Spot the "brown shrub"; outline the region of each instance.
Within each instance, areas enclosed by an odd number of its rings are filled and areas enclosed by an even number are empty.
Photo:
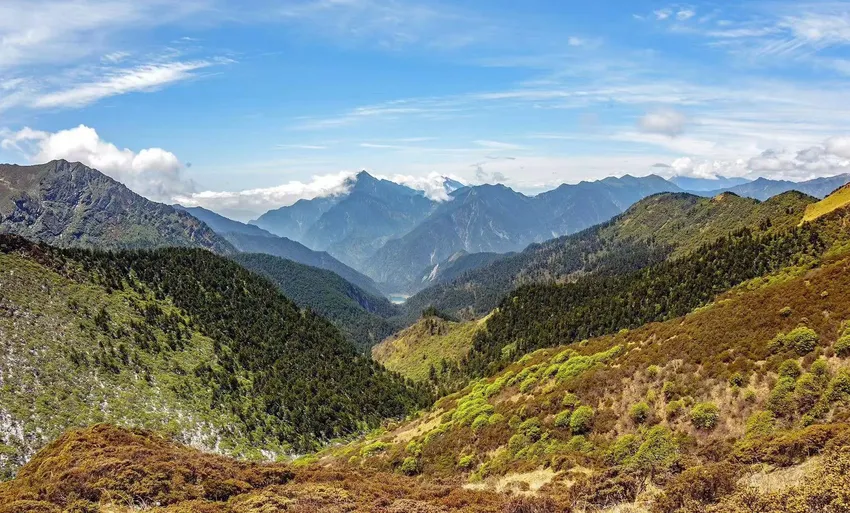
[[[562,511],[552,499],[546,498],[516,497],[508,502],[504,509],[504,513],[558,513]]]
[[[664,492],[655,502],[653,510],[660,513],[672,513],[681,509],[687,505],[699,504],[703,505],[716,503],[723,497],[732,493],[739,475],[739,467],[728,463],[714,463],[690,468],[669,480]]]

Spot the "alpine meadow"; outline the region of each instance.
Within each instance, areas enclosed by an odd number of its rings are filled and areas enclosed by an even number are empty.
[[[613,0],[583,5],[555,1],[413,0],[190,0],[2,0],[0,4],[0,513],[850,513],[850,2],[806,0],[675,3]]]

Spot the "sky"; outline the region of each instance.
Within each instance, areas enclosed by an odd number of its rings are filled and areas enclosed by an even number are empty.
[[[146,0],[1,0],[0,5],[0,161],[25,164],[64,158],[94,166],[152,200],[204,206],[239,219],[250,219],[267,210],[340,190],[347,178],[361,169],[439,195],[442,175],[470,184],[500,182],[530,195],[566,183],[614,175],[759,176],[799,180],[850,172],[850,3],[793,1],[693,2],[530,0],[281,0]]]

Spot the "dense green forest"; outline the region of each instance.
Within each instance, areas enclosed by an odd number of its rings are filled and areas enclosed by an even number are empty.
[[[501,367],[518,356],[539,348],[561,345],[654,322],[678,317],[710,301],[718,294],[747,280],[769,274],[790,266],[800,266],[812,262],[830,246],[830,236],[808,224],[785,231],[758,233],[744,229],[705,245],[685,256],[654,264],[636,271],[593,274],[565,284],[535,284],[522,286],[505,298],[488,321],[487,330],[477,335],[466,364],[469,371],[476,375],[485,374]],[[627,253],[622,253],[623,259],[616,269],[627,269],[639,267],[630,263]],[[635,254],[637,263],[645,262],[644,255]]]
[[[531,283],[549,283],[568,280],[590,273],[626,273],[673,257],[682,256],[719,237],[746,227],[757,232],[783,230],[798,224],[807,206],[817,200],[797,192],[788,192],[762,202],[729,194],[707,199],[684,193],[662,193],[645,198],[620,215],[609,221],[574,234],[531,245],[522,252],[499,259],[485,266],[467,271],[449,283],[440,283],[416,294],[407,301],[404,322],[409,325],[426,306],[433,305],[443,311],[469,318],[485,315],[498,305],[503,298],[518,286]]]
[[[237,419],[230,429],[250,434],[255,442],[274,441],[299,451],[315,447],[317,442],[360,431],[386,418],[401,416],[427,402],[426,394],[358,352],[337,328],[316,314],[299,308],[270,282],[230,260],[199,249],[166,249],[151,251],[99,252],[81,249],[60,249],[33,243],[16,236],[0,235],[0,253],[21,255],[78,282],[96,285],[112,295],[128,291],[147,299],[134,304],[144,318],[143,324],[113,318],[105,308],[94,314],[94,325],[109,336],[101,338],[101,351],[71,355],[79,367],[97,366],[108,371],[131,367],[144,377],[142,354],[179,350],[193,331],[211,339],[215,359],[190,370],[202,383],[202,388],[212,390],[212,409],[227,411]],[[166,338],[153,336],[154,330],[165,332]]]
[[[238,254],[231,257],[242,266],[267,278],[280,288],[284,295],[291,299],[302,308],[308,308],[336,324],[357,346],[359,350],[367,352],[370,347],[397,331],[396,325],[386,320],[399,313],[399,308],[391,303],[386,298],[377,296],[345,280],[334,272],[309,266],[274,256],[262,254]]]

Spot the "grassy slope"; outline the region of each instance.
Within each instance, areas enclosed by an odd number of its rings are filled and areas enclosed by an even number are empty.
[[[602,233],[602,238],[646,240],[652,238],[675,247],[674,256],[686,254],[715,239],[744,227],[759,228],[766,220],[770,221],[769,229],[786,229],[798,223],[804,208],[816,199],[793,191],[778,195],[763,202],[747,198],[743,198],[731,193],[724,193],[712,198],[701,198],[688,194],[664,194],[651,197],[637,204]]]
[[[435,317],[428,317],[418,322],[372,348],[372,357],[390,370],[417,381],[426,381],[431,367],[439,368],[441,361],[457,363],[467,354],[471,346],[474,334],[485,327],[487,319],[460,323],[448,321]]]
[[[32,455],[34,451],[69,427],[104,422],[154,428],[202,447],[246,446],[248,442],[242,435],[227,428],[236,420],[231,414],[211,408],[213,391],[204,386],[192,370],[204,365],[219,367],[212,341],[191,329],[186,315],[166,302],[153,301],[146,295],[130,290],[107,293],[99,286],[74,282],[31,260],[17,255],[0,255],[0,344],[3,356],[0,360],[0,473],[7,473]],[[181,321],[184,338],[183,347],[176,350],[169,348],[175,336],[147,322],[143,310],[154,303]],[[94,319],[102,311],[109,313],[111,330],[99,327]],[[162,347],[159,351],[139,347],[132,342],[136,336],[151,340],[148,345]],[[113,336],[119,326],[124,332],[117,340]]]
[[[259,254],[239,254],[232,257],[240,265],[269,279],[287,296],[303,308],[309,308],[336,324],[362,350],[367,350],[375,344],[394,332],[396,328],[386,319],[396,314],[398,309],[385,298],[376,296],[345,280],[335,273],[269,255]]]
[[[837,209],[845,207],[850,203],[850,186],[843,186],[819,202],[809,205],[804,214],[803,221],[812,221],[829,213]]]
[[[850,285],[850,257],[833,255],[828,263],[811,270],[790,270],[782,275],[752,281],[721,296],[715,303],[684,317],[586,341],[572,347],[539,350],[500,372],[438,402],[428,414],[374,438],[334,452],[335,457],[384,470],[398,468],[409,458],[425,476],[462,476],[491,488],[506,477],[545,468],[552,471],[546,478],[550,495],[571,497],[571,484],[586,480],[585,497],[602,505],[614,499],[602,492],[607,487],[624,487],[615,502],[636,497],[627,487],[651,475],[661,485],[686,468],[726,461],[738,471],[752,470],[738,464],[765,463],[782,466],[798,463],[823,449],[834,436],[848,440],[850,413],[850,361],[835,354],[834,346],[850,316],[850,302],[844,292]],[[819,336],[813,351],[796,352],[793,347],[771,349],[771,342],[778,333],[786,333],[800,325],[811,327]],[[786,359],[797,362],[805,373],[784,401],[775,399],[779,368]],[[713,429],[696,428],[689,413],[694,403],[711,402],[719,408],[719,419]],[[594,415],[587,432],[570,428],[569,419],[578,404],[593,407]],[[754,412],[777,411],[775,421],[764,424],[762,432],[746,432],[747,421]],[[638,402],[647,404],[645,420],[634,421],[631,410]],[[817,373],[812,365],[816,361],[825,362],[826,375]]]

